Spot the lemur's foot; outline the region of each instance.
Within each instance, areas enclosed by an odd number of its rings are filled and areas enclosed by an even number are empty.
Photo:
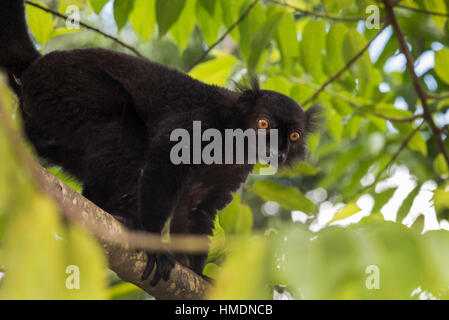
[[[193,271],[198,275],[208,282],[210,283],[214,280],[203,274],[203,271],[206,264],[207,255],[203,254],[191,254],[177,253],[179,254],[175,254],[176,262],[177,260],[180,264]]]
[[[154,269],[156,269],[153,277],[150,283],[151,286],[156,286],[161,279],[168,281],[170,277],[170,274],[175,265],[175,259],[168,254],[164,253],[153,253],[147,252],[147,264],[141,278],[144,282],[149,277]]]

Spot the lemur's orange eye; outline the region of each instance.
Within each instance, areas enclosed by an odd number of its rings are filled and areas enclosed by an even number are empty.
[[[300,133],[295,131],[296,132],[292,132],[290,135],[290,140],[294,142],[298,140],[299,140],[300,136]]]
[[[269,123],[268,121],[264,119],[260,119],[259,121],[258,119],[258,125],[259,129],[267,129],[269,127]]]

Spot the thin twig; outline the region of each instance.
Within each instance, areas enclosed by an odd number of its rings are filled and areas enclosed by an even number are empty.
[[[338,92],[334,91],[329,88],[326,88],[322,91],[324,92],[335,98],[345,102],[355,107],[361,107],[364,105],[362,104],[357,102],[349,97],[345,96]],[[290,80],[296,83],[297,83],[305,85],[314,90],[318,90],[321,86],[312,82],[308,81],[303,78],[293,77],[289,77]]]
[[[449,93],[442,93],[442,94],[426,92],[426,97],[429,99],[435,99],[439,100],[449,98]]]
[[[299,12],[305,15],[309,15],[313,16],[337,21],[356,22],[367,19],[364,17],[355,17],[337,16],[319,12],[306,10],[292,5],[275,0],[268,0],[268,1],[278,5],[293,9],[297,12]]]
[[[357,108],[368,107],[376,108],[373,106],[365,105],[353,100],[350,98],[344,96],[327,88],[323,91],[328,94],[334,98],[345,102]],[[394,122],[410,122],[419,118],[423,118],[423,114],[418,114],[408,117],[401,118],[391,117],[382,114],[375,111],[370,112],[376,116],[380,118]],[[320,87],[312,83],[308,82],[301,78],[290,77],[291,81],[309,86],[311,88],[316,90]]]
[[[399,45],[400,50],[406,58],[407,68],[408,69],[414,86],[422,105],[425,119],[428,123],[435,137],[435,139],[439,147],[440,151],[443,155],[448,165],[449,165],[449,154],[441,135],[440,129],[438,127],[434,122],[430,108],[427,102],[427,93],[422,85],[420,80],[415,71],[414,66],[414,61],[409,49],[403,32],[399,25],[395,14],[392,6],[389,0],[384,0],[386,10],[389,21],[392,25]]]
[[[138,56],[142,58],[143,58],[143,55],[136,49],[129,45],[128,45],[117,38],[106,33],[105,33],[98,29],[82,22],[79,22],[80,25],[85,28],[98,33],[105,37],[110,39],[114,41],[120,45],[128,49]],[[60,13],[50,9],[28,0],[25,0],[25,3],[40,9],[53,15],[66,20],[70,18],[69,17]]]
[[[345,102],[357,108],[367,107],[374,108],[376,107],[373,105],[368,105],[360,103],[356,101],[337,92],[332,91],[327,87],[323,92],[327,93],[334,98]],[[394,122],[409,122],[423,117],[423,114],[418,114],[408,117],[401,118],[391,117],[382,114],[375,111],[370,112],[375,116]],[[301,78],[290,77],[289,79],[294,82],[306,85],[313,89],[317,90],[320,86],[310,82],[309,82]]]
[[[373,111],[375,112],[371,112],[376,116],[393,122],[410,122],[417,119],[422,118],[423,118],[424,114],[417,114],[413,116],[409,117],[399,118],[386,116],[380,113]]]
[[[318,97],[318,96],[326,87],[337,79],[357,61],[365,52],[376,38],[381,34],[388,24],[385,24],[380,30],[353,58],[349,60],[345,66],[327,81],[310,97],[303,102],[302,105],[304,106],[308,104]]]
[[[443,13],[439,12],[431,11],[425,9],[409,7],[404,5],[397,4],[395,7],[412,11],[419,13],[421,13],[431,15],[446,17],[449,17],[449,14],[447,13]]]
[[[241,15],[226,31],[222,36],[205,51],[204,51],[200,57],[199,57],[186,68],[185,71],[187,73],[189,72],[207,56],[214,48],[224,40],[237,25],[244,20],[251,10],[258,2],[260,0],[254,0],[248,7]]]

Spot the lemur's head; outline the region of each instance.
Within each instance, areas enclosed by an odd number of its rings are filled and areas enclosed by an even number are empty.
[[[277,129],[278,139],[277,153],[279,166],[290,166],[300,160],[304,159],[306,152],[305,137],[317,128],[321,120],[320,114],[321,108],[315,105],[304,111],[298,103],[292,99],[278,92],[267,90],[260,90],[257,85],[253,84],[251,89],[244,89],[239,97],[238,104],[245,116],[246,128],[261,129],[267,134],[267,144],[269,140],[269,134],[270,130]],[[270,149],[268,144],[267,152],[276,152],[276,150]]]

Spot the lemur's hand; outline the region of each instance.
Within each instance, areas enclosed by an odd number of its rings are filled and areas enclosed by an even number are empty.
[[[168,281],[170,277],[171,272],[175,265],[175,259],[168,253],[153,253],[147,252],[147,264],[141,278],[143,282],[149,277],[155,268],[155,272],[151,280],[150,285],[155,287],[161,279]]]

